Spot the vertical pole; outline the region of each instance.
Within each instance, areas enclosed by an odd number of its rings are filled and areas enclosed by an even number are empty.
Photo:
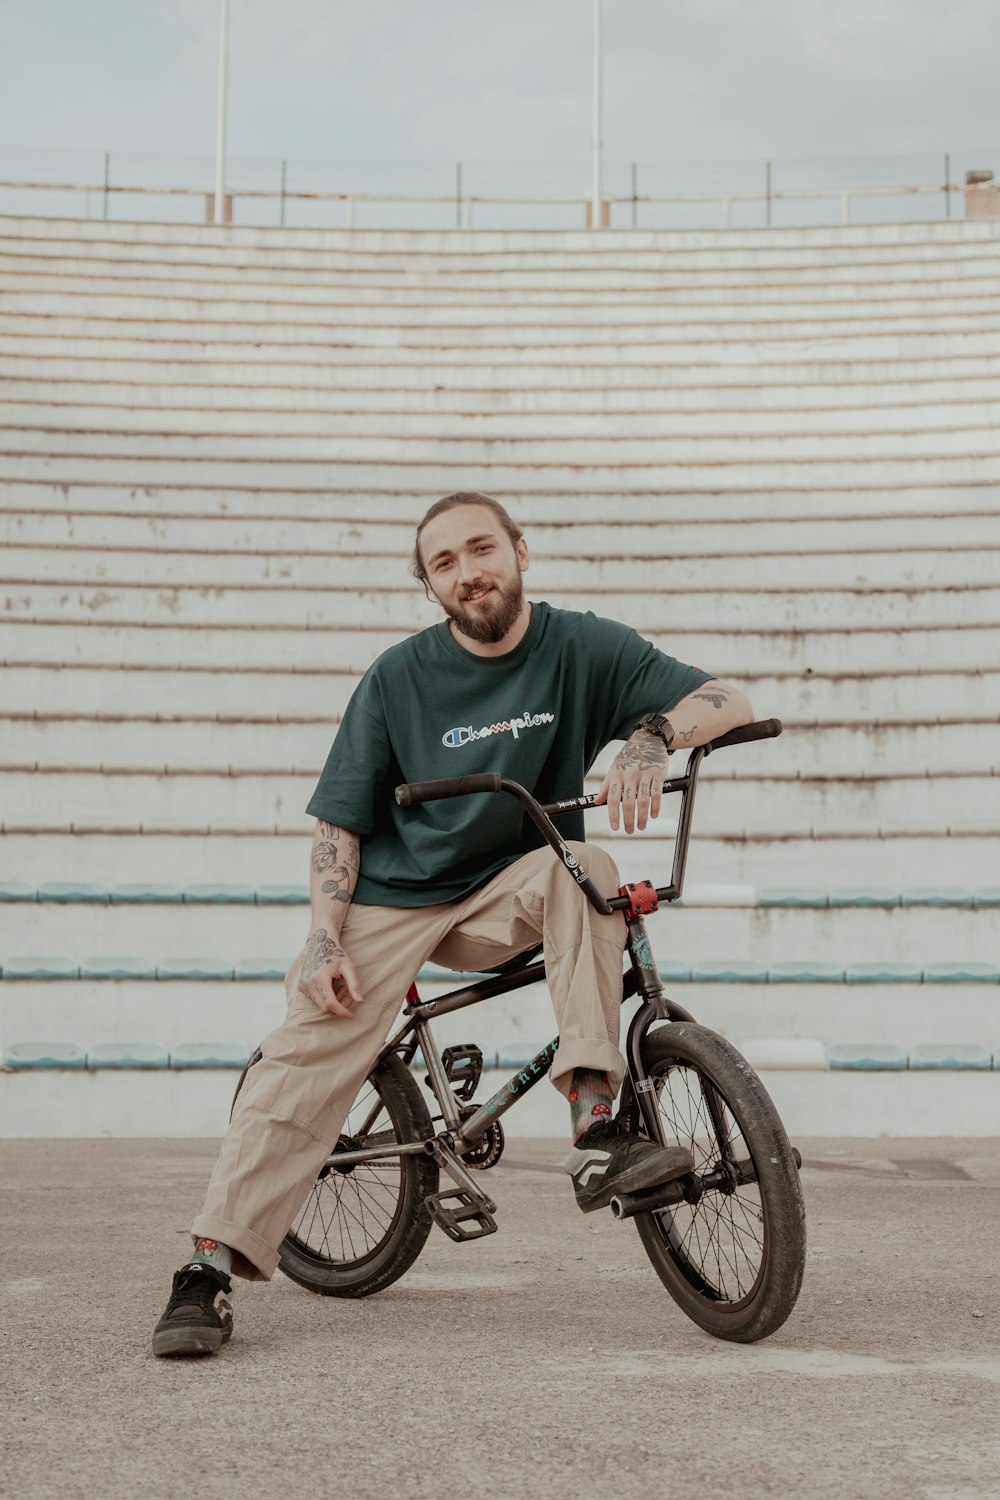
[[[108,215],[110,176],[110,153],[106,152],[104,155],[104,174],[103,197],[103,218],[107,221]]]
[[[285,210],[287,179],[287,160],[283,159],[281,163],[281,181],[279,222],[280,226],[284,227],[285,223]]]
[[[220,0],[220,41],[217,102],[217,131],[214,220],[217,226],[224,222],[226,134],[228,68],[228,22],[229,0]]]
[[[462,164],[460,161],[456,163],[455,216],[455,224],[457,228],[462,228],[462,196],[463,180]]]
[[[596,229],[602,227],[602,197],[603,106],[602,73],[603,69],[602,0],[594,0],[593,13],[593,81],[592,118],[592,179],[591,202],[591,227]]]
[[[638,170],[636,161],[631,163],[631,224],[633,228],[637,227]]]
[[[771,227],[772,223],[772,163],[769,159],[766,163],[766,223],[767,227]]]
[[[951,193],[950,170],[950,153],[946,153],[944,158],[945,176],[945,196],[946,216],[947,220],[951,218]]]

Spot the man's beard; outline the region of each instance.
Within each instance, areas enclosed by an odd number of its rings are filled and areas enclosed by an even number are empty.
[[[517,573],[512,583],[507,586],[495,584],[493,593],[487,596],[493,601],[491,611],[473,616],[460,612],[458,608],[443,607],[459,632],[480,644],[494,644],[500,642],[515,623],[523,607],[524,595],[521,574]]]

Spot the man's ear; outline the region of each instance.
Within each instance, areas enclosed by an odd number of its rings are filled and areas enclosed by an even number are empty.
[[[518,540],[516,547],[516,553],[518,560],[520,570],[523,574],[527,569],[530,561],[527,544],[523,537]]]

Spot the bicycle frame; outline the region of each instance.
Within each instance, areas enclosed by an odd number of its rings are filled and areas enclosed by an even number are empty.
[[[559,1044],[557,1036],[470,1116],[464,1117],[449,1082],[440,1051],[430,1029],[429,1021],[544,980],[544,963],[539,958],[451,991],[436,999],[421,1001],[414,983],[407,994],[403,1023],[385,1044],[379,1056],[397,1051],[408,1065],[420,1049],[446,1130],[460,1151],[471,1146],[549,1072]],[[551,821],[551,817],[595,806],[593,794],[540,807],[521,786],[496,776],[494,786],[468,790],[500,790],[514,794],[595,908],[606,914],[619,910],[626,914],[626,947],[632,971],[624,974],[622,1002],[638,994],[642,1001],[628,1028],[625,1055],[631,1098],[622,1095],[623,1112],[636,1100],[651,1138],[663,1140],[653,1089],[641,1062],[643,1038],[655,1022],[694,1021],[689,1012],[665,995],[641,911],[629,895],[602,896],[585,875],[572,852]],[[659,904],[674,902],[682,895],[699,769],[705,756],[715,747],[708,745],[691,751],[684,775],[664,782],[664,794],[682,794],[669,885],[656,889],[645,910],[656,910]],[[340,1151],[329,1159],[341,1168],[396,1155],[421,1153],[433,1149],[434,1139],[427,1141]]]

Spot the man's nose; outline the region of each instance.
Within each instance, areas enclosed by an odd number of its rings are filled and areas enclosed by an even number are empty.
[[[473,556],[459,558],[459,573],[460,581],[463,585],[477,581],[481,576],[481,560]]]

